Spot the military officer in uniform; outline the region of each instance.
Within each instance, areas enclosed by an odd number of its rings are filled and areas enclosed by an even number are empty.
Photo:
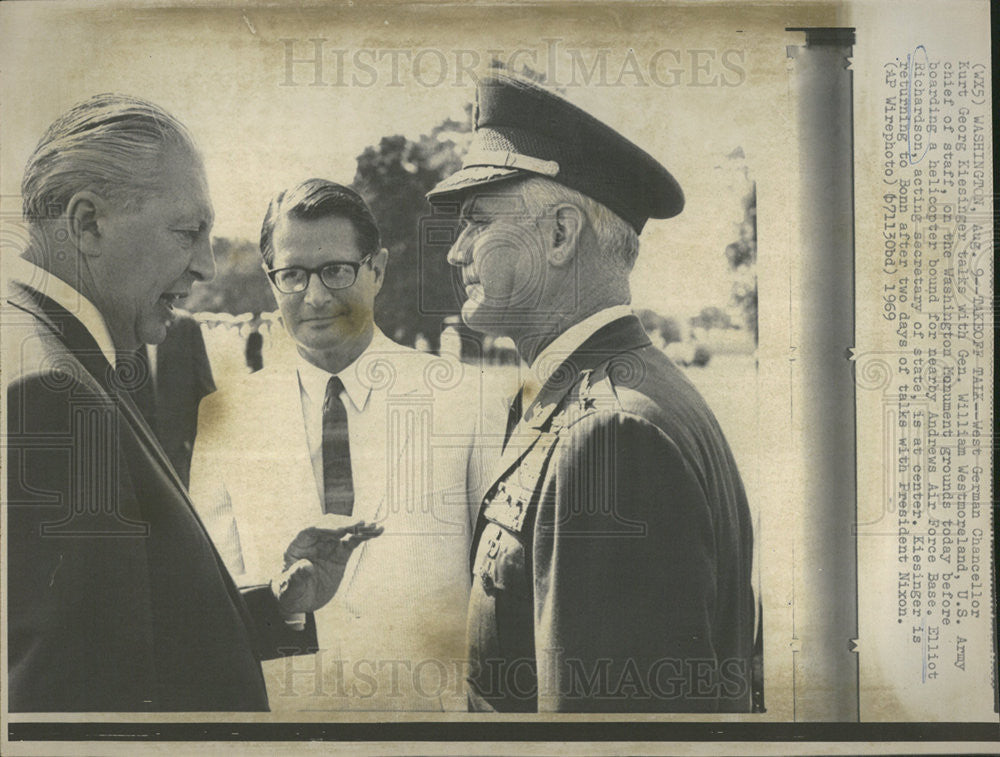
[[[471,552],[472,587],[468,618],[470,708],[475,711],[664,712],[749,712],[754,610],[751,582],[752,532],[746,495],[730,449],[713,414],[687,379],[649,340],[630,308],[629,275],[638,250],[638,235],[649,218],[669,218],[681,212],[685,197],[672,175],[651,156],[590,115],[534,83],[498,71],[479,80],[475,136],[461,168],[428,194],[443,212],[459,212],[463,226],[447,257],[461,272],[467,296],[462,319],[476,331],[512,338],[530,369],[511,407],[503,449],[478,515]]]

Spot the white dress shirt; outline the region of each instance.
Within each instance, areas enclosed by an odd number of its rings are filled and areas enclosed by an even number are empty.
[[[350,558],[337,596],[315,614],[320,653],[312,658],[269,661],[264,667],[273,711],[464,709],[464,678],[454,662],[465,658],[465,615],[468,599],[468,558],[473,512],[482,493],[469,491],[468,476],[474,421],[480,402],[474,394],[477,376],[456,360],[431,356],[397,345],[376,330],[372,342],[355,363],[339,373],[348,425],[354,495],[354,517],[383,524],[385,533],[359,547]],[[273,364],[202,400],[191,477],[194,500],[237,583],[248,586],[280,573],[284,549],[298,531],[322,519],[322,407],[330,374],[300,359],[287,364]],[[414,675],[438,673],[446,665],[448,686],[414,687]],[[314,673],[323,679],[322,695],[316,693]]]
[[[352,458],[352,475],[356,502],[373,491],[372,482],[368,480],[369,466],[356,464],[354,458],[355,454],[363,454],[363,439],[371,438],[373,431],[372,425],[380,421],[376,412],[365,412],[372,393],[371,384],[363,382],[358,369],[365,362],[367,357],[392,347],[388,340],[380,331],[376,330],[371,343],[357,360],[337,374],[345,387],[340,394],[347,413],[348,435]],[[298,374],[304,426],[319,498],[323,503],[325,492],[324,483],[322,446],[323,426],[323,408],[327,386],[332,374],[299,356]]]
[[[104,356],[113,367],[116,363],[116,354],[114,344],[103,317],[90,300],[69,284],[47,271],[22,258],[17,257],[4,260],[3,269],[5,280],[19,283],[31,288],[48,297],[76,317],[96,341]]]

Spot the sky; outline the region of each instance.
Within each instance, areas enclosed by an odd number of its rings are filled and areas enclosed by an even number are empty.
[[[640,239],[640,255],[633,277],[633,304],[669,315],[691,316],[707,305],[726,307],[732,285],[724,248],[738,237],[748,183],[774,170],[769,121],[781,117],[784,71],[781,25],[764,14],[731,21],[723,13],[674,11],[662,17],[594,6],[555,16],[540,8],[533,13],[496,8],[487,22],[461,8],[322,7],[313,9],[108,7],[94,10],[48,2],[7,12],[6,20],[16,30],[2,54],[4,103],[17,103],[5,114],[0,156],[0,213],[10,214],[25,161],[48,123],[77,101],[104,90],[132,93],[157,102],[186,122],[202,149],[216,213],[215,235],[255,240],[267,201],[275,190],[314,175],[350,183],[358,154],[385,135],[402,134],[415,139],[446,118],[465,119],[464,107],[474,96],[474,72],[484,70],[490,58],[528,63],[559,85],[567,98],[601,118],[660,160],[678,179],[688,199],[684,213],[672,220],[650,221]],[[725,159],[737,149],[747,156],[744,162]]]

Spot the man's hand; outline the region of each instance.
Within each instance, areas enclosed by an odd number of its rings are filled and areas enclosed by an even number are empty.
[[[280,576],[272,581],[271,585],[282,611],[289,614],[311,612],[323,607],[335,594],[343,578],[346,565],[354,549],[364,542],[382,533],[382,526],[341,515],[325,514],[318,524],[302,530],[291,542],[284,554],[284,570]]]

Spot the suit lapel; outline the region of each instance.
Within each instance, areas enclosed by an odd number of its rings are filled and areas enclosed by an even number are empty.
[[[524,409],[523,415],[511,434],[506,448],[494,468],[492,479],[493,485],[513,467],[535,443],[555,413],[561,406],[566,396],[577,384],[581,375],[615,356],[651,344],[637,318],[633,315],[610,322],[597,331],[569,356],[552,373],[530,405]]]
[[[173,485],[174,493],[184,504],[206,541],[211,547],[219,573],[233,602],[246,628],[254,635],[255,624],[238,589],[233,581],[227,568],[191,501],[190,495],[156,437],[147,424],[144,417],[127,392],[120,392],[118,396],[122,414],[141,440],[146,450],[157,463]]]
[[[187,490],[152,430],[149,426],[145,418],[130,396],[125,392],[120,392],[118,396],[124,416],[152,453],[157,462],[167,475],[175,487],[191,505]]]
[[[272,416],[274,420],[271,424],[259,424],[258,428],[270,438],[263,440],[264,448],[271,447],[290,452],[291,464],[285,468],[287,479],[283,489],[288,492],[305,491],[309,493],[305,498],[309,512],[320,516],[323,512],[323,502],[318,489],[305,427],[302,400],[302,391],[298,371],[293,369],[279,370],[279,385],[273,395],[264,398],[268,406],[266,413]],[[272,434],[276,434],[279,438],[275,440]]]
[[[252,630],[254,625],[245,604],[194,507],[187,491],[155,436],[126,391],[122,391],[115,371],[91,334],[75,316],[50,298],[35,290],[17,282],[11,282],[19,291],[17,296],[10,299],[11,303],[39,319],[81,364],[87,372],[108,396],[117,399],[120,414],[136,434],[149,457],[158,464],[172,485],[174,497],[181,502],[200,530],[206,542],[211,546],[220,575],[233,602],[246,627]]]
[[[404,470],[416,470],[423,464],[422,457],[424,451],[417,448],[419,440],[413,440],[414,425],[409,423],[391,423],[390,413],[394,411],[391,403],[402,398],[419,394],[419,387],[412,386],[402,388],[388,397],[384,390],[377,390],[373,388],[364,412],[377,414],[381,417],[375,420],[382,428],[388,430],[390,426],[399,430],[398,442],[389,447],[390,438],[380,439],[388,457],[386,461],[387,471],[393,471],[395,475]],[[387,477],[386,484],[377,500],[370,502],[355,502],[354,517],[360,517],[367,521],[384,521],[392,508],[388,508],[390,483]],[[426,492],[412,492],[409,496],[423,496]]]
[[[35,306],[29,309],[41,320],[77,359],[107,394],[118,401],[123,417],[132,427],[177,489],[187,499],[186,490],[152,430],[125,388],[129,373],[138,367],[127,365],[119,372],[111,365],[93,337],[83,324],[72,314],[50,298],[31,288],[20,284],[15,284],[29,303]]]
[[[76,317],[53,300],[45,295],[30,287],[15,281],[10,284],[16,291],[10,298],[10,302],[41,321],[64,346],[71,353],[81,362],[86,370],[108,394],[115,394],[112,385],[114,369],[92,335]]]

